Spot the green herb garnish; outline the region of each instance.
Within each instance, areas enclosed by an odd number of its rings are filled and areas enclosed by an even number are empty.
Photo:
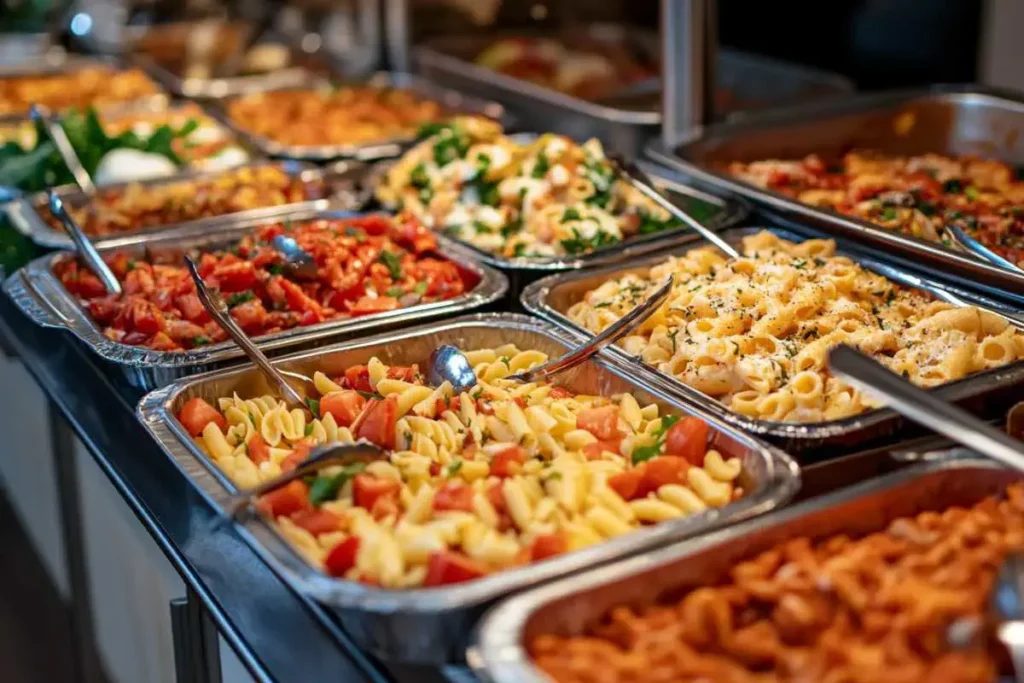
[[[306,405],[314,416],[320,416],[320,405],[318,400],[311,398],[307,397],[305,400]]]
[[[334,499],[347,481],[365,470],[366,464],[361,462],[344,466],[341,471],[332,476],[319,476],[315,479],[310,487],[309,497],[311,504],[317,507],[330,500]]]
[[[211,343],[211,339],[206,336],[201,335],[193,338],[192,342],[194,346],[200,346],[205,345]]]
[[[383,249],[379,257],[379,262],[383,263],[388,268],[390,276],[394,280],[398,280],[402,278],[401,256]]]
[[[666,435],[669,429],[681,419],[679,415],[670,415],[662,418],[659,427],[654,431],[655,442],[648,446],[643,446],[635,449],[632,453],[632,460],[634,464],[639,464],[659,455],[664,444]]]
[[[232,308],[257,298],[251,290],[247,290],[243,292],[237,292],[230,295],[227,300],[227,304],[229,308]]]

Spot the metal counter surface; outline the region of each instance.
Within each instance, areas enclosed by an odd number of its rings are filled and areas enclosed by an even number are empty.
[[[135,408],[142,394],[118,377],[104,372],[90,352],[63,332],[36,327],[5,296],[0,297],[0,337],[7,342],[58,409],[183,580],[200,599],[209,616],[256,680],[263,682],[338,681],[442,681],[451,679],[438,669],[387,668],[359,651],[346,634],[318,607],[292,592],[229,526],[212,526],[216,512],[161,450],[135,418]]]

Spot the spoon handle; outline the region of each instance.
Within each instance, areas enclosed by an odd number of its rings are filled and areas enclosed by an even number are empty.
[[[946,229],[952,238],[954,242],[967,251],[974,254],[991,263],[1007,270],[1020,274],[1024,274],[1024,269],[1022,269],[1014,263],[994,252],[984,245],[970,236],[959,227],[952,225],[947,225]]]
[[[120,295],[122,291],[119,281],[91,242],[67,211],[62,199],[52,190],[48,190],[49,211],[56,217],[75,244],[80,255],[86,262],[88,266],[100,279],[109,293]]]
[[[884,400],[899,413],[953,440],[1019,471],[1024,471],[1024,445],[955,405],[946,402],[919,388],[854,348],[845,345],[834,348],[829,355],[829,365],[834,373],[844,377],[857,387]]]
[[[611,157],[612,164],[617,170],[621,174],[639,191],[704,238],[713,244],[731,258],[736,259],[741,258],[740,254],[735,248],[716,233],[703,225],[662,194],[653,183],[647,174],[634,163],[624,161],[616,157]]]
[[[94,183],[81,162],[62,126],[45,115],[36,105],[31,105],[30,110],[30,116],[33,121],[39,123],[54,144],[81,190],[88,194],[94,194],[96,190]]]
[[[186,255],[185,260],[191,276],[196,286],[199,299],[211,316],[242,350],[245,354],[277,388],[286,402],[296,407],[307,408],[303,398],[285,379],[237,324],[223,305],[214,299],[199,273],[193,260]]]
[[[674,280],[670,275],[643,303],[637,306],[590,340],[565,354],[542,365],[526,371],[512,375],[508,378],[525,383],[540,381],[577,366],[591,357],[632,330],[655,312],[671,292]]]

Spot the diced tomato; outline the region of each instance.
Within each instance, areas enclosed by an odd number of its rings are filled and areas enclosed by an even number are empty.
[[[267,312],[259,299],[253,299],[232,307],[231,311],[231,315],[243,330],[250,334],[258,334],[262,332],[267,318]]]
[[[372,519],[379,521],[389,517],[397,517],[399,510],[396,492],[379,497],[374,503],[370,511]]]
[[[314,536],[341,530],[343,523],[342,517],[328,510],[321,508],[310,508],[299,511],[291,516],[292,521],[299,527],[307,531]]]
[[[612,405],[600,407],[584,409],[577,415],[577,427],[588,431],[600,440],[613,440],[619,438],[621,434],[618,428],[618,421],[619,407]]]
[[[169,351],[182,349],[182,346],[169,335],[163,332],[159,332],[151,338],[147,346],[155,350]]]
[[[488,489],[486,494],[489,502],[498,514],[499,519],[498,530],[504,532],[512,527],[512,520],[508,513],[501,482],[494,482]]]
[[[379,477],[365,473],[360,473],[353,478],[353,497],[355,505],[371,511],[379,497],[390,495],[397,495],[401,487],[401,483],[394,479]]]
[[[117,295],[113,295],[89,300],[88,305],[90,315],[100,324],[107,324],[114,320],[121,308],[121,304]]]
[[[570,398],[574,396],[574,393],[563,387],[557,385],[550,388],[548,396],[552,399],[557,399]]]
[[[423,586],[438,586],[459,583],[482,577],[488,573],[487,566],[460,553],[451,551],[434,552],[429,556],[427,573]]]
[[[437,244],[436,237],[431,230],[425,227],[415,215],[410,212],[404,212],[396,218],[397,228],[396,241],[418,254],[436,249]]]
[[[128,312],[131,322],[131,328],[141,333],[151,336],[162,330],[164,326],[164,318],[162,314],[156,306],[150,302],[140,298],[132,298],[129,307]]]
[[[258,465],[269,460],[270,456],[269,446],[258,432],[254,432],[246,442],[249,459]]]
[[[681,419],[669,428],[666,434],[664,453],[681,456],[694,466],[702,466],[707,448],[708,432],[708,426],[703,420],[690,416]]]
[[[396,298],[388,296],[382,296],[374,298],[363,296],[354,303],[350,305],[349,312],[354,316],[371,315],[396,309],[400,306]]]
[[[290,516],[300,511],[311,508],[308,486],[300,480],[295,480],[275,490],[261,496],[257,503],[257,508],[266,515],[275,518],[279,516]]]
[[[325,314],[322,312],[311,310],[306,310],[301,315],[299,319],[299,325],[306,326],[317,324],[323,322],[325,319]]]
[[[153,293],[155,289],[155,281],[150,267],[148,263],[140,263],[135,267],[128,271],[122,284],[122,288],[125,294],[133,295],[134,294],[149,295]]]
[[[637,496],[643,476],[643,467],[636,467],[611,476],[606,480],[609,487],[625,500],[632,500]]]
[[[386,449],[394,449],[396,439],[395,430],[397,418],[397,397],[394,393],[383,399],[371,399],[366,405],[359,417],[353,425],[356,438],[363,438]]]
[[[672,455],[663,455],[654,458],[646,462],[643,467],[643,476],[636,497],[643,497],[666,484],[681,484],[686,482],[686,472],[691,466],[684,458]]]
[[[325,560],[325,567],[328,573],[332,576],[340,577],[345,575],[349,570],[355,566],[360,544],[360,540],[358,536],[350,536],[334,546],[328,554]]]
[[[330,413],[338,425],[346,427],[351,426],[364,408],[367,400],[355,390],[344,390],[330,393],[322,397],[319,402],[321,419]]]
[[[465,483],[457,481],[447,481],[435,494],[433,501],[433,510],[438,511],[449,510],[472,511],[473,489]]]
[[[361,228],[368,236],[379,236],[388,234],[390,227],[390,219],[382,214],[372,214],[364,216],[358,217],[350,219],[350,225],[356,228]]]
[[[419,369],[415,366],[392,366],[388,368],[386,376],[390,379],[395,379],[407,382],[414,382]]]
[[[84,299],[90,299],[103,296],[108,293],[105,287],[98,277],[91,272],[83,268],[79,268],[74,263],[74,267],[69,269],[62,277],[62,281],[65,286],[71,293],[75,294]]]
[[[482,398],[477,398],[476,403],[477,411],[485,415],[493,415],[494,411],[493,407],[490,401]]]
[[[586,445],[583,449],[584,456],[589,460],[599,460],[604,452],[618,453],[621,445],[621,439],[615,439],[617,440],[603,441],[600,440]]]
[[[222,264],[216,267],[210,276],[222,292],[239,292],[251,289],[258,283],[257,274],[251,262],[242,261],[225,265],[222,260]]]
[[[198,337],[206,336],[204,328],[191,322],[184,320],[170,320],[165,323],[165,331],[168,337],[176,341],[192,343],[192,341]]]
[[[290,471],[307,459],[312,448],[312,444],[304,440],[293,445],[293,451],[281,461],[280,466],[282,472]]]
[[[365,365],[356,365],[346,369],[344,374],[349,388],[371,394],[374,390],[370,383],[368,367]]]
[[[174,299],[174,303],[185,319],[198,324],[204,324],[210,320],[210,316],[203,306],[196,293],[190,293],[178,296]]]
[[[227,425],[225,418],[212,406],[202,398],[196,397],[186,402],[179,413],[178,418],[191,436],[199,436],[210,421],[214,423],[223,431]]]
[[[533,561],[539,561],[566,552],[568,548],[568,542],[564,532],[559,531],[551,534],[545,534],[537,536],[530,547],[530,559]]]
[[[323,310],[320,304],[308,295],[303,290],[300,286],[290,281],[283,278],[278,278],[277,282],[284,291],[286,303],[291,310],[301,313],[308,311],[313,311],[323,316]]]
[[[527,453],[521,446],[513,445],[495,454],[492,458],[490,465],[490,474],[502,478],[513,476],[518,472],[522,464],[526,461]]]

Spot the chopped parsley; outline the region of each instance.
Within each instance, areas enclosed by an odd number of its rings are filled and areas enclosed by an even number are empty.
[[[964,190],[964,194],[972,201],[976,201],[980,194],[979,190],[973,186],[969,186]]]
[[[581,220],[581,215],[577,209],[569,207],[565,209],[561,218],[560,221],[562,223],[573,220]]]
[[[211,342],[211,339],[206,336],[201,335],[193,338],[192,342],[194,346],[200,346],[212,343]]]
[[[421,189],[429,187],[430,181],[425,164],[420,163],[411,170],[410,177],[410,184],[414,187]]]
[[[457,458],[448,465],[447,470],[447,475],[449,478],[453,477],[461,470],[463,463],[462,459]]]
[[[654,432],[655,442],[648,446],[644,446],[634,449],[631,456],[633,464],[638,464],[651,459],[659,455],[669,429],[681,419],[679,415],[669,415],[663,417],[659,426]]]
[[[401,256],[393,253],[387,250],[382,250],[378,260],[388,268],[390,276],[394,280],[398,280],[402,278]]]
[[[413,291],[417,294],[422,295],[426,293],[428,285],[426,281],[421,281],[414,286]]]
[[[228,297],[227,302],[228,307],[232,308],[257,298],[251,290],[245,290],[247,291],[233,293]]]
[[[509,221],[501,230],[501,235],[506,238],[521,231],[523,226],[522,219],[515,219],[517,220]]]
[[[307,397],[305,400],[307,406],[314,416],[320,416],[320,405],[318,400],[311,398]]]
[[[267,266],[267,270],[273,275],[279,275],[283,273],[284,269],[283,264],[271,264]]]
[[[550,168],[550,163],[545,154],[542,152],[537,156],[535,164],[531,174],[532,177],[536,179],[541,179],[547,174]]]
[[[313,431],[314,427],[315,426],[311,423],[305,426],[305,428],[304,432],[305,436],[311,436]]]
[[[561,244],[566,251],[571,254],[581,253],[597,249],[618,242],[617,238],[605,232],[598,231],[590,238],[583,237],[577,229],[573,228],[573,237],[568,239],[561,240]]]
[[[133,259],[129,259],[126,264],[126,271],[130,272],[131,271],[135,269],[136,265],[136,261]]]
[[[342,487],[347,481],[365,470],[366,463],[358,462],[344,466],[335,476],[317,476],[310,487],[309,496],[311,504],[317,507],[326,502],[335,498]]]
[[[392,286],[386,290],[386,295],[393,298],[398,298],[404,294],[404,288],[397,286]]]
[[[963,192],[963,187],[961,181],[958,179],[951,179],[943,182],[943,192],[951,194],[957,194]]]
[[[891,221],[897,219],[898,217],[897,209],[895,207],[887,206],[883,207],[880,213],[881,220]]]
[[[524,243],[519,243],[514,247],[513,254],[516,257],[520,257],[525,256],[528,246]]]

